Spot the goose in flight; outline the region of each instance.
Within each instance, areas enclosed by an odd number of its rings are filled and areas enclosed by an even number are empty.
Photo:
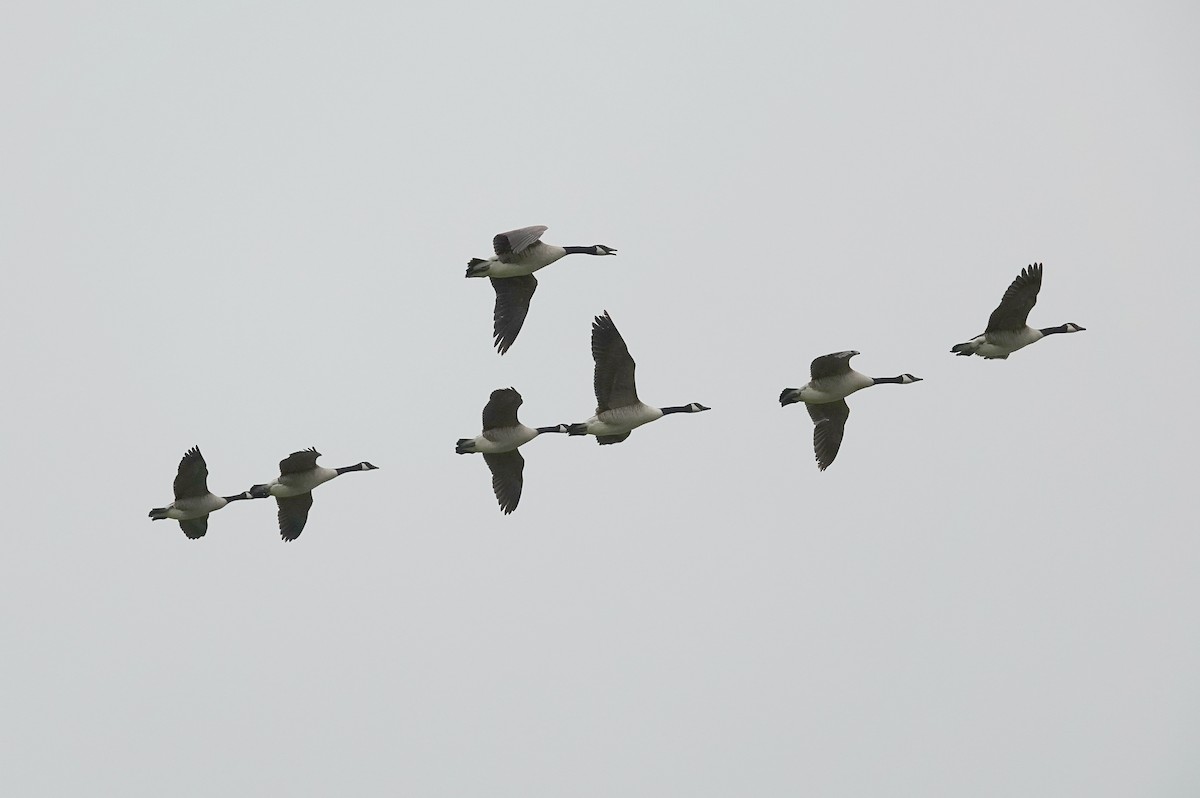
[[[506,516],[516,509],[522,493],[524,460],[518,449],[542,433],[567,433],[566,425],[530,428],[519,422],[517,412],[523,400],[519,392],[511,388],[493,390],[482,414],[482,434],[476,437],[459,439],[456,444],[456,454],[481,453],[492,475],[492,487],[500,508]]]
[[[304,529],[313,500],[311,491],[316,487],[347,472],[374,470],[378,468],[365,460],[354,465],[334,469],[316,466],[316,459],[321,456],[313,447],[291,454],[279,463],[280,476],[265,484],[254,485],[249,492],[253,498],[275,497],[278,505],[278,522],[282,540],[294,541]]]
[[[850,368],[850,359],[860,353],[856,351],[843,351],[818,357],[812,361],[810,369],[811,379],[803,388],[784,388],[779,398],[781,406],[804,402],[814,423],[814,450],[819,470],[823,471],[835,460],[843,438],[845,424],[850,412],[845,397],[859,390],[879,384],[908,384],[922,380],[908,373],[888,378],[871,378]]]
[[[657,408],[642,403],[637,396],[635,381],[635,364],[621,335],[606,310],[603,315],[595,317],[592,327],[591,347],[594,361],[594,389],[597,402],[596,414],[585,422],[567,425],[568,433],[573,436],[594,435],[600,445],[620,443],[628,438],[633,429],[672,413],[697,413],[711,409],[698,403],[679,406]]]
[[[599,256],[616,255],[617,250],[605,245],[577,246],[564,247],[545,243],[539,237],[549,228],[538,225],[497,234],[493,240],[494,256],[488,259],[473,258],[468,262],[466,277],[489,277],[496,294],[494,313],[494,345],[501,355],[508,351],[520,331],[528,312],[531,299],[538,285],[533,273],[570,254],[586,254]]]
[[[230,502],[253,498],[249,491],[233,496],[223,497],[212,494],[207,487],[208,470],[204,459],[198,447],[191,447],[181,459],[173,486],[175,501],[163,508],[153,508],[148,515],[153,520],[173,519],[178,521],[185,535],[190,539],[199,539],[206,534],[209,514],[223,508]]]
[[[1027,325],[1027,318],[1036,301],[1042,283],[1043,267],[1041,263],[1035,263],[1024,268],[1007,289],[1000,303],[989,318],[986,330],[970,341],[953,346],[951,351],[959,356],[978,355],[986,359],[1007,359],[1010,354],[1049,335],[1059,333],[1075,333],[1086,329],[1075,323],[1067,323],[1059,326],[1038,329]]]

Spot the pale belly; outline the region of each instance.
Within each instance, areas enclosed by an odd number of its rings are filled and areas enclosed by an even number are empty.
[[[839,401],[845,398],[851,394],[874,384],[871,378],[857,372],[852,371],[848,374],[838,379],[824,379],[811,382],[801,390],[801,400],[809,404],[821,404]]]
[[[1038,330],[1028,327],[1023,330],[1012,332],[998,332],[988,333],[982,336],[982,342],[976,351],[977,354],[985,358],[1003,358],[1012,353],[1039,340],[1043,336]]]
[[[272,496],[279,498],[288,498],[301,495],[337,476],[336,470],[327,468],[319,468],[304,473],[281,476],[269,485],[269,491]]]
[[[603,412],[593,417],[586,422],[588,434],[603,436],[620,435],[631,431],[636,428],[662,417],[661,410],[643,404],[638,406],[619,408]]]
[[[220,509],[226,505],[226,501],[221,497],[209,493],[208,496],[179,500],[173,503],[167,511],[167,517],[174,520],[190,520],[206,516],[210,513]]]
[[[488,430],[474,440],[474,451],[478,453],[503,453],[512,451],[530,441],[538,435],[536,430],[523,425],[518,427]]]

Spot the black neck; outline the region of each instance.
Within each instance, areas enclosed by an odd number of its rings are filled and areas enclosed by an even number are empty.
[[[874,384],[883,384],[887,383],[896,384],[904,384],[904,379],[902,374],[901,376],[884,378],[872,378]]]
[[[227,503],[239,500],[254,498],[248,492],[247,492],[233,496],[222,497]]]
[[[351,466],[341,467],[335,469],[338,476],[339,475],[352,471],[356,471],[361,470],[361,464],[356,464]]]
[[[1063,333],[1067,332],[1067,325],[1066,324],[1055,327],[1043,328],[1039,330],[1043,336],[1058,333]]]
[[[660,408],[663,415],[686,412],[691,412],[691,408],[688,404],[687,406],[677,406]]]
[[[540,427],[536,428],[536,430],[539,434],[550,433],[564,433],[568,430],[562,425],[556,425],[558,426]]]
[[[564,249],[566,254],[589,254],[593,255],[597,254],[595,246],[566,246]]]

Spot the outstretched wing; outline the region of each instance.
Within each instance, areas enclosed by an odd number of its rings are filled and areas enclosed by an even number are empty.
[[[307,449],[293,453],[279,463],[280,472],[281,476],[311,470],[316,467],[316,460],[321,454],[311,447]]]
[[[519,229],[498,234],[493,238],[493,245],[496,256],[503,260],[505,256],[519,254],[539,239],[548,228],[538,225]]]
[[[819,470],[824,471],[835,459],[843,439],[844,427],[850,411],[845,399],[829,403],[807,404],[808,411],[814,423],[814,450]]]
[[[279,527],[282,539],[286,541],[295,540],[301,533],[306,523],[309,512],[313,502],[312,492],[310,491],[293,497],[277,497]]]
[[[532,275],[504,278],[489,278],[496,293],[496,300],[494,310],[494,345],[500,354],[505,354],[514,342],[522,327],[529,310],[530,301],[537,287],[537,279]]]
[[[482,419],[482,430],[518,426],[517,412],[523,400],[520,394],[514,388],[496,389],[491,393],[489,401],[483,410]]]
[[[198,447],[193,447],[185,453],[179,464],[177,474],[173,486],[176,500],[203,496],[208,494],[207,480],[208,470],[204,459]]]
[[[989,318],[986,332],[1010,331],[1019,330],[1025,327],[1029,313],[1036,303],[1042,282],[1043,268],[1041,263],[1035,263],[1023,269],[1007,289],[1000,303]]]
[[[500,508],[505,515],[510,514],[517,508],[522,492],[524,459],[517,449],[500,454],[485,453],[484,458],[492,474],[492,487]]]
[[[595,362],[594,385],[598,413],[615,408],[637,404],[639,400],[636,393],[635,376],[636,364],[629,352],[626,344],[606,310],[603,315],[594,318],[591,343],[593,358]]]

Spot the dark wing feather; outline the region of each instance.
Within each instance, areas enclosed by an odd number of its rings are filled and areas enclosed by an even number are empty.
[[[491,393],[489,401],[483,410],[482,419],[482,430],[518,426],[517,412],[523,400],[519,392],[512,388],[498,389]]]
[[[209,516],[206,515],[199,518],[179,521],[180,526],[186,536],[190,539],[197,539],[201,538],[206,534]]]
[[[618,435],[600,436],[595,436],[599,445],[609,445],[619,443],[625,441],[630,436],[631,432],[627,432]]]
[[[1000,303],[991,315],[985,332],[1012,331],[1022,329],[1026,324],[1029,313],[1036,303],[1042,282],[1043,268],[1041,263],[1035,263],[1023,269],[1007,289]]]
[[[635,382],[635,362],[629,353],[626,343],[606,311],[603,315],[595,317],[592,329],[592,354],[595,362],[594,385],[598,413],[618,407],[638,404]]]
[[[839,352],[818,357],[813,360],[810,367],[811,378],[815,380],[847,373],[850,369],[850,358],[854,356],[848,352]]]
[[[814,450],[819,469],[823,471],[834,461],[842,443],[845,424],[850,412],[845,399],[829,403],[807,404],[808,411],[814,423]]]
[[[305,526],[310,508],[313,502],[312,491],[291,497],[277,497],[279,527],[282,539],[286,541],[295,540],[301,533]]]
[[[496,235],[493,240],[493,246],[496,256],[503,260],[510,255],[518,255],[537,241],[548,228],[540,225],[510,231]]]
[[[492,487],[500,508],[504,514],[510,514],[517,508],[522,492],[524,459],[517,449],[509,452],[496,454],[485,453],[484,458],[492,474]]]
[[[207,480],[208,470],[204,459],[198,447],[193,447],[185,453],[179,464],[177,475],[174,481],[174,494],[176,500],[203,496],[208,493]]]
[[[505,278],[489,278],[496,293],[494,312],[494,344],[500,354],[505,354],[514,342],[522,327],[529,310],[530,301],[536,290],[538,280],[532,275]]]
[[[280,476],[308,471],[316,468],[316,459],[322,455],[311,447],[304,450],[293,453],[279,463]]]

